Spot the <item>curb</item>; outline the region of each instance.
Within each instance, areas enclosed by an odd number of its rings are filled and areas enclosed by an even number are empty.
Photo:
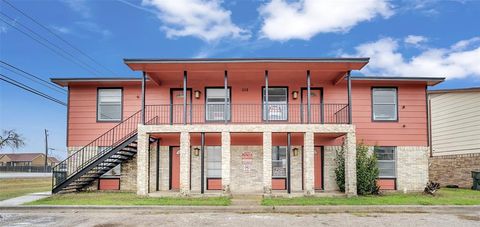
[[[0,212],[10,211],[17,212],[87,212],[92,210],[96,212],[99,211],[130,211],[134,210],[138,212],[171,213],[273,213],[296,214],[308,214],[321,213],[325,214],[332,213],[450,213],[465,213],[480,212],[480,205],[464,206],[446,206],[434,205],[430,206],[414,205],[374,205],[364,206],[360,205],[350,206],[264,206],[86,206],[70,205],[54,206],[44,205],[28,206],[4,206],[0,207]]]

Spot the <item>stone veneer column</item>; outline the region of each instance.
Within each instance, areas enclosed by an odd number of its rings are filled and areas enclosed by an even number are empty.
[[[180,191],[181,195],[189,195],[190,191],[190,134],[187,132],[181,132],[180,137]]]
[[[221,143],[222,161],[221,159],[222,165],[221,173],[222,175],[222,190],[223,194],[228,195],[230,194],[230,181],[231,157],[231,153],[230,149],[231,141],[230,133],[225,131],[221,133]]]
[[[356,164],[356,137],[355,132],[350,132],[346,134],[346,135],[344,147],[345,153],[345,194],[348,196],[356,196],[357,194],[357,187]]]
[[[149,176],[148,171],[148,167],[149,135],[145,131],[141,130],[142,126],[139,126],[137,136],[137,191],[137,195],[148,195],[149,190],[148,179]]]
[[[308,196],[308,195],[312,195],[315,193],[314,184],[314,133],[312,132],[306,132],[304,136],[304,194]]]
[[[263,188],[264,194],[269,195],[272,193],[272,132],[263,132]]]

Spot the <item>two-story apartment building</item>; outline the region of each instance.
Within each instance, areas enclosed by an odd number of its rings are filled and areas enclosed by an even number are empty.
[[[378,157],[380,176],[378,183],[383,189],[422,190],[428,179],[428,142],[426,94],[427,87],[443,82],[443,78],[377,77],[356,77],[349,75],[352,70],[361,70],[368,62],[368,58],[309,58],[303,59],[263,58],[259,59],[125,59],[125,63],[133,70],[143,72],[143,78],[53,78],[53,82],[69,89],[68,107],[67,144],[71,156],[54,168],[54,192],[77,190],[88,188],[134,190],[140,195],[159,194],[235,194],[254,193],[269,195],[300,193],[305,195],[338,190],[335,180],[335,153],[342,148],[345,153],[345,182],[347,195],[356,195],[356,143],[363,143],[371,147]]]

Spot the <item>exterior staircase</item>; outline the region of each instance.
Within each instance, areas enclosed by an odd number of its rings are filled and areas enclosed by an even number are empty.
[[[137,154],[137,128],[141,121],[141,111],[139,111],[128,118],[77,151],[72,154],[53,168],[52,185],[52,193],[78,192],[86,189],[96,180],[119,164],[120,164],[132,159]],[[157,116],[144,123],[151,124],[156,122]],[[156,140],[151,138],[149,142],[153,144]]]

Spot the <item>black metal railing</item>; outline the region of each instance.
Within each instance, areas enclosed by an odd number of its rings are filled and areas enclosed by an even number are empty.
[[[57,165],[53,167],[52,174],[53,172],[52,183],[54,188],[92,163],[110,151],[136,134],[138,126],[141,122],[141,111],[138,111],[103,134],[69,156]],[[158,124],[158,118],[152,115],[146,123],[147,124]]]
[[[185,112],[183,104],[163,105],[147,105],[145,108],[146,119],[150,119],[157,116],[156,124],[184,124],[184,114],[186,114],[186,124],[201,124],[218,123],[245,124],[259,124],[263,123],[276,124],[304,124],[308,123],[315,124],[348,124],[348,104],[311,104],[309,112],[307,104],[280,104],[270,103],[266,112],[267,105],[257,104],[222,104],[187,104]]]

